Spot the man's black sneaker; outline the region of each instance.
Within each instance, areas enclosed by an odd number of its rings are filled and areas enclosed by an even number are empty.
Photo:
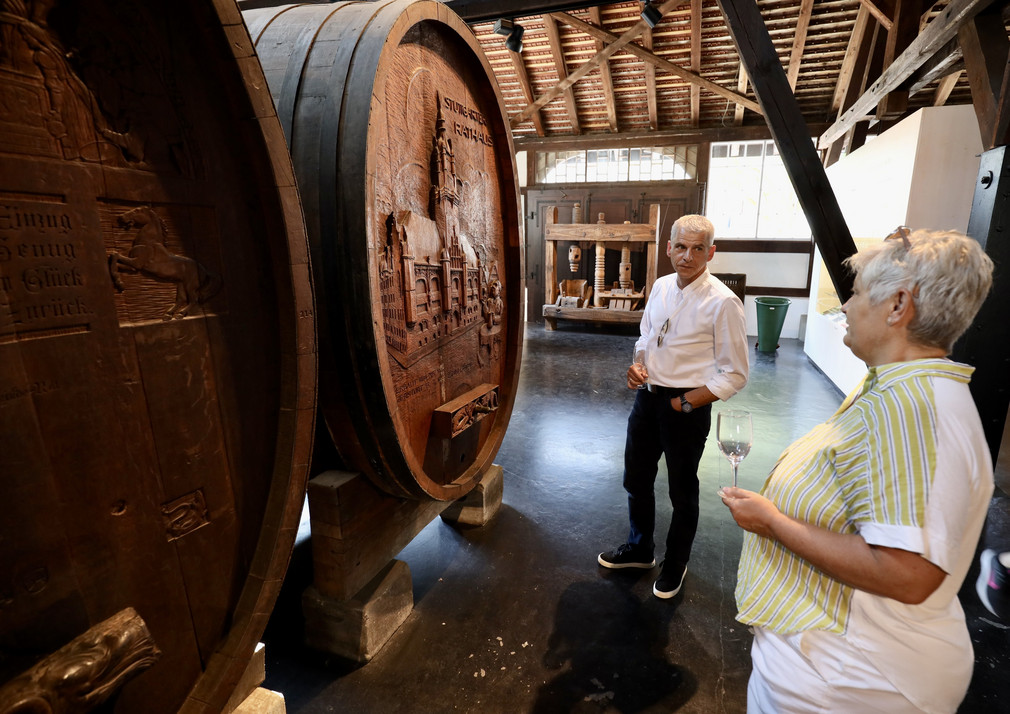
[[[1005,553],[999,553],[995,550],[987,549],[980,556],[980,572],[976,584],[976,591],[981,601],[988,611],[1002,619],[1010,619],[1010,569],[1003,565],[1003,560],[1009,556]]]
[[[677,566],[672,564],[668,565],[664,564],[660,576],[655,583],[653,589],[654,595],[660,598],[667,599],[672,598],[678,594],[682,587],[686,574],[687,570],[686,566]]]
[[[626,543],[613,550],[599,554],[598,562],[601,566],[614,569],[629,568],[652,569],[656,564],[654,556],[633,545]]]

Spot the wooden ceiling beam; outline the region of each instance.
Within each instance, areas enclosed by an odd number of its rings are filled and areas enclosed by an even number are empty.
[[[618,136],[607,133],[594,133],[577,136],[552,136],[548,137],[518,136],[513,140],[517,151],[555,151],[638,147],[690,145],[729,141],[752,141],[769,140],[773,137],[768,127],[762,124],[753,126],[706,128],[688,128],[673,130],[624,132]],[[824,122],[808,125],[813,135],[827,128],[828,124]]]
[[[510,125],[513,129],[552,100],[559,94],[595,69],[598,65],[620,50],[631,43],[647,29],[648,25],[645,21],[640,19],[631,28],[571,74],[564,80],[531,103],[515,117],[510,120]],[[661,14],[667,13],[679,4],[680,0],[666,0],[658,9]],[[554,14],[556,19],[561,20],[570,17],[562,13]]]
[[[933,102],[933,106],[943,106],[946,102],[958,81],[964,69],[960,69],[940,79],[935,92]]]
[[[801,4],[789,60],[787,78],[789,85],[794,91],[799,74],[801,62],[813,8],[814,0],[801,0]]]
[[[649,121],[649,127],[651,131],[658,131],[659,127],[657,90],[656,81],[656,66],[650,63],[646,62],[644,66],[647,100],[647,105]],[[651,52],[653,48],[652,28],[643,31],[642,40],[643,47]],[[646,3],[640,1],[640,8],[644,8]]]
[[[839,298],[844,303],[852,294],[852,274],[843,267],[843,260],[856,252],[855,245],[811,138],[811,132],[804,119],[757,5],[753,0],[718,0],[741,61],[745,66],[790,179]]]
[[[742,95],[746,92],[748,84],[748,78],[746,70],[741,62],[738,72],[737,87],[737,92]],[[743,105],[737,104],[734,110],[734,125],[738,126],[742,125],[745,109]]]
[[[884,69],[884,49],[887,45],[887,31],[882,24],[876,23],[870,35],[870,54],[860,82],[859,89],[854,96],[860,97],[879,79]],[[870,132],[870,117],[868,116],[866,121],[856,121],[845,133],[845,154],[849,154],[867,142],[867,136]],[[878,133],[883,130],[882,127],[885,122],[878,122]]]
[[[556,20],[551,15],[543,15],[543,21],[559,81],[566,79],[568,75],[563,48],[561,44],[559,31]],[[564,92],[564,99],[569,120],[574,134],[582,134],[578,116],[576,103],[573,89],[569,86]],[[532,101],[532,97],[527,97],[527,101]]]
[[[701,66],[701,47],[702,25],[702,0],[691,0],[690,7],[691,39],[690,62],[690,70],[696,75],[700,74]],[[690,120],[691,126],[698,126],[700,121],[700,88],[699,84],[691,83],[690,88]]]
[[[503,18],[519,18],[556,12],[565,12],[594,6],[609,5],[613,0],[598,1],[558,0],[447,0],[445,4],[465,21],[471,24]]]
[[[949,76],[953,73],[963,69],[963,57],[959,41],[953,38],[912,74],[906,82],[909,86],[909,95],[911,96],[922,90],[926,86],[938,80]]]
[[[887,36],[883,66],[885,70],[906,50],[914,39],[918,36],[923,0],[894,0],[894,14],[893,25]],[[877,107],[876,115],[878,119],[894,119],[902,116],[907,112],[909,93],[904,81],[882,97]]]
[[[819,139],[818,146],[823,149],[863,118],[879,103],[880,99],[903,82],[930,57],[954,37],[960,26],[991,4],[994,0],[954,0],[921,32],[909,46],[881,75],[871,88],[862,95]]]
[[[762,110],[757,102],[723,87],[662,58],[636,44],[627,44],[619,48],[627,52],[655,65],[659,69],[666,71],[686,81],[699,84],[703,88],[760,114]],[[564,13],[558,13],[553,16],[559,21],[610,42],[615,43],[619,38],[615,35]],[[676,5],[679,0],[672,0],[668,3],[671,7]],[[608,49],[615,45],[610,43]]]
[[[822,163],[826,169],[838,161],[841,156],[842,149],[844,149],[845,137],[842,137],[833,142],[827,149],[822,151]]]
[[[892,19],[880,7],[870,0],[860,0],[861,7],[866,9],[878,22],[886,31],[890,32],[893,25]]]
[[[610,130],[615,133],[619,131],[616,108],[616,102],[612,77],[608,58],[599,63],[599,67],[603,89],[605,103]],[[602,15],[599,7],[591,7],[589,11],[590,18],[594,24],[602,29]],[[598,38],[595,42],[596,52],[601,52],[606,45]]]
[[[1010,44],[1004,26],[1001,9],[995,6],[986,9],[960,27],[958,34],[984,149],[988,150],[1007,143],[1007,135],[1010,112],[1007,105],[1009,100],[1007,86],[1010,81]]]
[[[842,61],[831,105],[831,111],[841,113],[856,99],[852,94],[853,81],[858,82],[864,70],[866,58],[869,52],[868,48],[873,34],[869,29],[870,12],[866,7],[861,5],[857,13],[849,39],[846,51]]]
[[[888,33],[880,24],[874,26],[870,42],[870,53],[861,80],[857,96],[862,96],[873,83],[877,81],[882,74],[884,56]],[[846,152],[851,153],[864,145],[868,134],[870,116],[866,121],[857,121],[846,133]],[[878,125],[878,133],[881,131]]]
[[[508,51],[515,71],[524,95],[529,105],[533,104],[534,98],[533,91],[521,52],[516,52]],[[538,136],[545,136],[545,130],[541,113],[538,108],[534,111],[529,113],[525,118],[532,120]]]
[[[879,25],[870,27],[870,12],[860,6],[846,52],[832,104],[832,108],[836,111],[836,118],[842,116],[860,95],[867,83],[867,77],[878,32],[882,31]],[[824,163],[827,168],[839,159],[843,151],[847,153],[852,150],[852,142],[856,138],[854,130],[850,130],[827,146]]]

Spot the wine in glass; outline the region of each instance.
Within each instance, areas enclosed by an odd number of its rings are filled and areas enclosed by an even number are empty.
[[[639,368],[640,372],[645,375],[645,381],[638,385],[637,389],[644,390],[648,388],[648,373],[645,364],[645,351],[637,351],[635,354],[635,363]]]
[[[724,454],[731,464],[733,473],[733,486],[737,487],[737,475],[739,463],[748,455],[753,442],[751,413],[741,410],[720,411],[717,418],[717,438],[720,451]]]

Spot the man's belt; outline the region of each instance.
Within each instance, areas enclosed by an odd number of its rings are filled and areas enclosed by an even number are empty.
[[[677,387],[670,387],[648,383],[646,386],[649,392],[668,398],[676,397],[691,391],[694,387],[679,388]]]

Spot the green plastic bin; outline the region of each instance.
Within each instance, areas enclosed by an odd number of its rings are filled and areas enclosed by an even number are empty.
[[[772,297],[755,297],[758,327],[758,337],[757,350],[763,352],[774,352],[778,347],[778,342],[790,302],[788,298]]]

